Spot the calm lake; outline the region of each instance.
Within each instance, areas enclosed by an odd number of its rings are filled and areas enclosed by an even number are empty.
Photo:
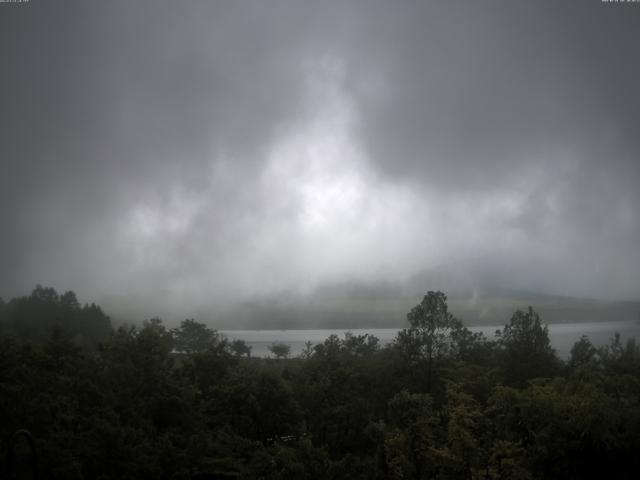
[[[341,330],[322,329],[308,330],[230,330],[220,331],[230,340],[241,339],[247,342],[252,348],[252,356],[261,357],[272,356],[267,347],[275,342],[283,342],[291,346],[291,356],[298,356],[304,348],[305,342],[309,341],[315,344],[321,343],[332,334],[336,334],[343,338],[346,332],[351,332],[355,335],[371,334],[379,338],[382,345],[393,341],[399,329],[389,329],[363,329]],[[630,322],[569,323],[563,324],[552,324],[548,326],[551,343],[561,358],[568,358],[573,344],[583,335],[587,335],[593,344],[597,346],[602,346],[609,343],[615,332],[619,332],[623,341],[635,337],[640,337],[640,323],[632,321]],[[489,338],[494,338],[495,332],[504,326],[474,326],[469,329],[474,332],[481,332]]]

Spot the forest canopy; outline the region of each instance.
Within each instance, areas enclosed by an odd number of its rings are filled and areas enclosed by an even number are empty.
[[[112,327],[107,317],[97,305],[81,305],[71,291],[60,295],[54,289],[37,286],[31,295],[0,303],[0,432],[4,454],[13,453],[10,439],[15,432],[26,428],[34,440],[38,461],[22,451],[4,466],[14,472],[36,467],[44,479],[216,479],[220,478],[395,479],[450,479],[635,478],[640,464],[640,348],[633,339],[624,344],[616,335],[608,346],[596,349],[586,336],[577,341],[567,362],[558,358],[550,345],[546,326],[535,310],[516,311],[494,341],[472,333],[448,311],[446,294],[431,291],[408,313],[408,325],[390,345],[382,346],[375,336],[346,334],[343,338],[333,335],[318,345],[309,344],[301,356],[291,359],[281,344],[273,344],[274,359],[251,358],[248,345],[231,342],[196,319],[185,319],[178,328],[168,329],[159,318],[149,319],[139,326]]]

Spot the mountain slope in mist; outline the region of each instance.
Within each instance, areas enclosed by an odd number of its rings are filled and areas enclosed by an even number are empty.
[[[214,321],[221,328],[255,328],[262,329],[347,328],[402,327],[406,325],[406,313],[422,299],[427,290],[418,290],[415,285],[369,284],[345,283],[324,286],[307,295],[285,295],[246,302]],[[596,322],[640,320],[640,302],[587,299],[492,287],[483,289],[475,288],[448,290],[450,310],[467,325],[502,325],[507,322],[515,310],[532,306],[546,323]]]

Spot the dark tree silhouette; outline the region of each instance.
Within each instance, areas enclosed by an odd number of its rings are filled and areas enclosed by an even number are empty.
[[[569,364],[573,368],[587,364],[593,361],[598,351],[588,338],[587,336],[583,335],[574,345],[571,350]]]
[[[514,313],[508,324],[500,331],[496,332],[499,345],[502,349],[501,367],[504,374],[506,383],[512,385],[522,385],[532,378],[552,376],[557,372],[559,366],[554,351],[551,346],[548,333],[548,328],[541,320],[539,316],[530,306],[526,312],[518,310]]]
[[[189,353],[201,352],[220,341],[220,337],[216,330],[208,328],[205,324],[197,322],[193,319],[186,319],[181,322],[181,326],[172,331],[175,342],[175,349],[180,352]]]
[[[419,303],[406,315],[411,328],[400,331],[397,340],[397,344],[413,365],[425,368],[427,390],[431,391],[434,365],[437,361],[458,351],[457,338],[463,338],[461,332],[465,330],[461,321],[457,319],[448,311],[447,298],[442,291],[429,291]]]
[[[290,353],[290,345],[282,342],[275,342],[268,346],[269,351],[278,359],[283,359],[288,357]]]
[[[231,342],[230,347],[231,350],[236,356],[241,357],[246,356],[248,359],[251,355],[252,347],[247,344],[244,340],[240,339],[235,339]]]

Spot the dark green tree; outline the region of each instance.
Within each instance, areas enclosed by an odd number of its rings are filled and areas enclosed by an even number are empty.
[[[234,339],[229,346],[231,350],[236,356],[241,357],[245,356],[249,358],[251,354],[252,347],[247,344],[244,340],[240,339]]]
[[[588,364],[594,360],[597,354],[597,350],[585,334],[573,346],[570,353],[569,365],[573,368]]]
[[[64,334],[78,343],[94,348],[101,342],[105,341],[111,333],[111,323],[109,317],[97,306],[93,304],[81,307],[74,292],[68,291],[59,296],[53,288],[37,285],[29,296],[13,298],[0,310],[0,326],[13,331],[22,337],[42,342],[46,341],[49,337],[53,328],[59,328],[63,330]]]
[[[548,333],[548,327],[541,320],[539,316],[530,306],[526,312],[518,310],[513,314],[509,324],[504,327],[502,331],[496,332],[501,350],[500,366],[507,384],[517,386],[523,386],[528,380],[538,377],[549,377],[558,373],[559,362],[551,345]]]
[[[427,391],[431,391],[432,387],[435,364],[445,357],[456,355],[459,350],[459,340],[466,337],[461,333],[466,330],[461,321],[457,319],[449,312],[446,295],[439,291],[429,291],[420,303],[414,307],[406,316],[411,327],[400,331],[396,340],[396,344],[404,354],[411,366],[424,370]]]
[[[630,338],[623,342],[619,333],[615,332],[610,344],[598,349],[598,356],[601,360],[606,370],[618,374],[627,374],[636,376],[640,376],[640,346],[636,341],[635,337]]]
[[[288,357],[290,353],[291,348],[288,344],[281,342],[275,342],[268,346],[269,351],[278,359],[283,359]]]
[[[305,341],[305,346],[302,351],[300,355],[300,358],[307,359],[311,358],[314,352],[313,343],[310,341]]]
[[[172,330],[175,343],[175,349],[180,352],[189,353],[201,352],[220,341],[220,337],[217,331],[209,328],[205,324],[197,322],[193,319],[184,319],[181,323],[179,328]]]

